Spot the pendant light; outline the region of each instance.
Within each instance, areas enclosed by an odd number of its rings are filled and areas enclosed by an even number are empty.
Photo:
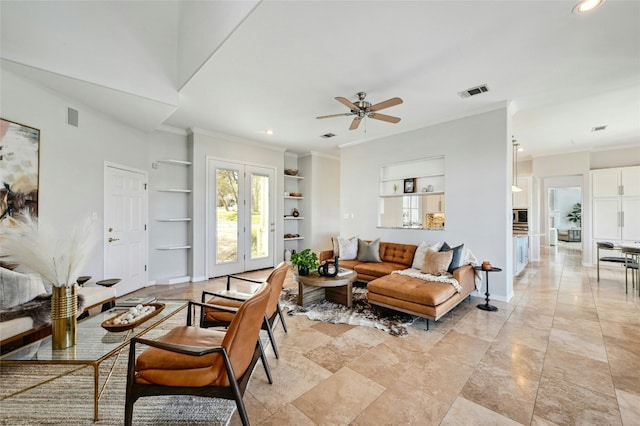
[[[517,153],[519,145],[516,140],[516,138],[512,139],[513,149],[512,148],[513,154],[513,165],[512,170],[513,168],[512,188],[512,192],[519,192],[523,191],[523,189],[517,186],[517,180],[516,182],[517,174]]]

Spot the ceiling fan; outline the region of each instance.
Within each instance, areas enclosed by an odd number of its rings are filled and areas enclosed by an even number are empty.
[[[346,113],[327,115],[316,117],[318,119],[330,118],[334,117],[355,115],[355,116],[348,130],[356,130],[363,118],[367,117],[392,123],[398,123],[401,119],[397,117],[387,115],[378,113],[377,111],[400,104],[403,102],[401,98],[395,97],[373,105],[369,102],[365,101],[366,93],[364,92],[357,92],[358,100],[354,103],[343,97],[335,97],[335,99],[349,108],[350,112]]]

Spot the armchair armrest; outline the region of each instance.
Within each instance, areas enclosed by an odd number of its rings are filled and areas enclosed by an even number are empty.
[[[130,350],[134,351],[135,345],[137,343],[143,344],[165,350],[186,355],[197,356],[203,356],[211,353],[220,352],[224,352],[226,349],[222,346],[208,347],[190,346],[145,339],[136,337],[136,338],[131,339],[131,343]]]

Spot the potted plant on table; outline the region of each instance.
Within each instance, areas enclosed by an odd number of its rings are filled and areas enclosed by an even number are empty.
[[[582,213],[581,203],[576,203],[573,207],[571,211],[567,216],[567,219],[571,222],[577,225],[578,228],[581,228],[581,211]]]
[[[309,249],[306,249],[299,252],[293,253],[291,256],[291,263],[298,267],[298,275],[308,275],[310,270],[314,270],[318,268],[319,264],[318,258],[317,254]]]

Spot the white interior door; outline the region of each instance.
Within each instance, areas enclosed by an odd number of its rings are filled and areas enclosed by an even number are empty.
[[[275,197],[275,182],[273,169],[217,160],[209,160],[208,175],[209,200],[208,207],[209,229],[208,244],[209,249],[208,274],[213,277],[271,267],[274,265]]]
[[[147,173],[112,164],[105,164],[105,178],[104,251],[105,255],[104,278],[120,278],[121,282],[115,286],[116,294],[120,296],[131,292],[146,286],[147,278],[146,266],[147,262],[147,212],[148,208],[147,185]]]

